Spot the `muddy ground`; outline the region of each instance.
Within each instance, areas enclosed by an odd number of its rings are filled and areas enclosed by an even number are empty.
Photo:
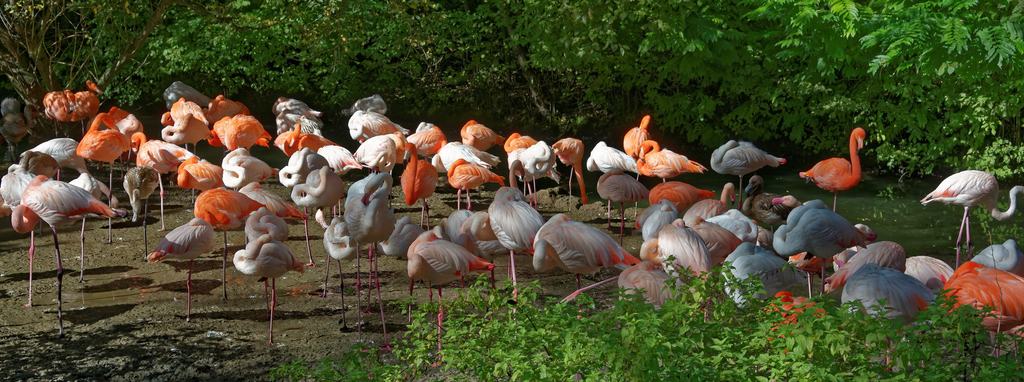
[[[0,355],[0,367],[6,380],[263,380],[271,368],[295,359],[311,362],[324,357],[339,356],[355,343],[381,344],[382,334],[376,312],[366,314],[358,332],[355,325],[359,318],[355,306],[354,263],[343,263],[346,304],[342,305],[336,266],[332,271],[328,298],[320,297],[325,268],[321,227],[310,220],[311,248],[318,265],[302,274],[290,273],[278,280],[279,303],[275,319],[275,343],[267,345],[267,313],[262,284],[233,270],[228,259],[228,301],[222,301],[221,251],[196,259],[193,277],[193,309],[190,323],[184,320],[186,263],[169,262],[152,264],[145,261],[141,224],[114,218],[111,244],[105,244],[107,221],[87,222],[85,281],[79,283],[79,224],[62,227],[59,237],[65,271],[63,296],[66,337],[57,338],[55,251],[49,231],[37,235],[33,307],[26,307],[28,284],[28,236],[14,233],[9,224],[0,224]],[[408,287],[404,261],[385,257],[380,263],[384,300],[391,303],[386,309],[389,333],[400,336],[406,321],[404,310]],[[606,229],[604,205],[598,201],[582,207],[562,189],[552,188],[539,192],[539,208],[545,218],[566,210],[575,219]],[[540,279],[545,293],[559,297],[575,289],[575,277],[564,274],[536,275],[528,259],[522,255],[516,260],[519,280]],[[190,193],[170,186],[165,208],[167,230],[191,220]],[[455,207],[454,191],[444,185],[430,202],[431,224],[435,225]],[[148,222],[150,248],[164,235],[160,229],[158,201],[153,195]],[[302,224],[293,224],[287,244],[300,259],[306,258]],[[639,231],[631,232],[633,209],[627,209],[625,249],[637,254],[640,243]],[[485,210],[495,188],[474,196],[473,210]],[[419,207],[407,208],[395,197],[396,212],[419,220]],[[243,233],[229,232],[229,256],[243,245]],[[506,278],[508,257],[495,258],[498,280]],[[426,290],[418,286],[415,299],[426,300]],[[276,184],[265,186],[287,196],[285,188]],[[348,330],[339,323],[343,311],[348,315]],[[116,175],[113,183],[124,200],[128,200],[120,186]],[[611,287],[595,293],[610,296]],[[608,272],[589,279],[596,280],[612,275]]]

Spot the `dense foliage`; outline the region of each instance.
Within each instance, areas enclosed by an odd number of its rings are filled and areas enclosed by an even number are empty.
[[[1024,373],[1019,354],[1007,352],[1019,345],[1020,338],[1001,335],[993,340],[980,325],[980,312],[968,307],[953,309],[950,300],[942,298],[909,325],[865,312],[852,304],[837,307],[831,298],[813,300],[816,305],[784,317],[785,307],[779,300],[757,301],[738,306],[722,293],[724,283],[731,282],[717,272],[708,274],[706,279],[694,279],[675,291],[674,297],[658,310],[631,295],[602,307],[592,301],[566,304],[538,300],[535,283],[514,308],[506,304],[507,289],[493,294],[481,282],[452,301],[446,301],[442,361],[438,362],[435,317],[437,304],[424,304],[390,359],[381,358],[373,351],[358,350],[340,359],[324,359],[311,368],[300,360],[277,368],[271,376],[279,380],[345,380],[362,379],[395,380],[425,379],[474,380],[762,380],[1012,380]],[[746,284],[749,290],[756,290],[756,284]]]
[[[205,91],[263,104],[279,95],[298,96],[331,113],[370,93],[381,93],[394,104],[400,120],[432,119],[449,125],[473,116],[502,130],[521,129],[543,136],[556,129],[594,139],[616,138],[643,113],[653,113],[656,129],[679,143],[711,148],[734,136],[786,149],[791,155],[817,156],[845,152],[847,131],[856,124],[869,129],[869,157],[900,176],[972,167],[993,171],[1000,177],[1024,175],[1020,89],[1024,84],[1024,1],[886,0],[865,2],[812,0],[640,1],[582,0],[571,2],[491,0],[441,1],[238,0],[223,2],[180,2],[171,7],[123,76],[109,84],[110,96],[123,104],[154,103],[170,80],[182,79]],[[103,20],[91,24],[88,54],[100,56],[94,63],[108,66],[129,40],[114,31],[138,31],[146,20],[145,1],[125,0],[117,12],[84,12],[83,20]],[[342,124],[340,115],[330,124]]]

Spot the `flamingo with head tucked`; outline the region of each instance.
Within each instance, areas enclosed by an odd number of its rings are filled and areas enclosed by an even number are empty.
[[[296,152],[304,148],[308,148],[315,152],[322,147],[337,144],[321,136],[303,132],[301,123],[296,123],[294,129],[280,134],[274,141],[274,145],[280,149],[285,155],[290,157]]]
[[[958,268],[944,286],[955,299],[957,306],[968,305],[978,309],[991,308],[991,314],[983,315],[982,324],[987,330],[994,332],[1020,332],[1024,323],[1024,277],[998,269],[988,267],[972,261],[968,261]]]
[[[236,269],[243,274],[260,277],[266,287],[266,281],[270,279],[271,300],[268,306],[269,316],[268,342],[273,344],[273,320],[276,307],[276,279],[289,271],[304,272],[303,264],[293,256],[287,245],[273,239],[270,234],[265,234],[247,244],[245,248],[236,252],[233,258],[233,263]]]
[[[488,220],[491,229],[501,245],[509,251],[510,263],[510,273],[512,277],[513,289],[513,299],[517,298],[518,294],[514,255],[515,251],[532,251],[534,242],[537,232],[544,223],[543,217],[530,204],[526,202],[525,197],[519,190],[509,187],[502,187],[495,194],[494,200],[488,208]]]
[[[388,173],[374,173],[363,179],[352,184],[349,188],[345,202],[345,223],[351,237],[358,245],[367,244],[370,263],[371,281],[376,286],[381,322],[384,329],[385,347],[389,347],[381,294],[376,252],[377,243],[387,240],[393,231],[397,219],[390,205],[390,196],[393,179]]]
[[[635,159],[639,159],[643,158],[641,147],[644,142],[650,139],[650,134],[649,127],[651,119],[651,115],[644,115],[640,122],[639,126],[631,128],[624,136],[623,144],[624,152]]]
[[[971,244],[969,209],[973,207],[980,207],[989,212],[992,217],[1000,221],[1007,220],[1015,213],[1018,195],[1024,194],[1024,186],[1015,186],[1009,191],[1010,205],[1006,211],[999,211],[996,204],[999,192],[998,182],[992,174],[983,171],[973,170],[965,170],[952,175],[943,180],[938,187],[922,199],[921,203],[925,205],[932,202],[939,202],[964,206],[964,212],[956,242],[956,266],[959,266],[961,243],[966,229],[966,240],[969,254],[974,253]]]
[[[713,198],[715,195],[713,191],[700,189],[686,183],[677,181],[671,181],[655,185],[650,191],[649,196],[649,202],[653,205],[664,199],[671,201],[676,207],[677,211],[687,211],[696,203],[701,200]]]
[[[457,209],[461,209],[461,197],[463,192],[466,192],[467,209],[471,209],[471,199],[470,192],[486,183],[496,183],[500,186],[504,186],[504,178],[481,166],[468,162],[464,159],[460,159],[455,161],[449,169],[447,175],[448,182],[452,187],[457,189]]]
[[[190,221],[170,231],[147,257],[148,262],[159,262],[169,258],[188,261],[188,272],[186,280],[186,322],[190,320],[191,304],[192,272],[194,259],[203,254],[211,252],[215,245],[215,232],[213,227],[205,221],[199,218],[194,218]]]
[[[724,185],[719,199],[702,199],[695,202],[687,209],[682,217],[687,226],[691,226],[695,225],[698,217],[705,220],[722,214],[729,210],[729,206],[734,199],[736,194],[734,185],[731,182]],[[663,201],[670,199],[660,199]]]
[[[240,102],[228,99],[222,94],[220,94],[210,101],[204,113],[209,124],[215,124],[225,118],[232,118],[238,116],[247,116],[251,115],[250,111],[245,105]]]
[[[174,144],[179,145],[195,144],[210,137],[210,131],[209,127],[210,123],[207,119],[202,109],[199,105],[184,98],[179,98],[172,106],[170,112],[164,115],[167,117],[162,122],[170,124],[161,130],[161,136],[164,141]]]
[[[393,122],[386,116],[380,113],[373,111],[356,110],[351,116],[347,123],[351,139],[361,142],[373,137],[398,132],[404,135],[408,135],[409,131],[401,126]]]
[[[637,202],[649,197],[649,190],[642,184],[634,178],[618,171],[604,174],[600,177],[596,186],[599,196],[607,201],[608,206],[607,215],[609,228],[611,225],[611,205],[614,201],[620,204],[620,233],[619,238],[621,243],[623,239],[625,223],[624,206],[625,202]]]
[[[460,134],[463,144],[473,147],[478,150],[485,151],[494,145],[503,145],[505,138],[484,125],[474,120],[468,120],[460,130]]]
[[[557,214],[552,217],[537,231],[533,244],[534,251],[533,266],[537,272],[547,272],[557,268],[576,275],[577,290],[581,288],[580,274],[594,274],[603,268],[619,268],[623,270],[632,265],[639,263],[639,260],[630,254],[604,232],[585,224],[573,221],[566,214]]]
[[[208,223],[216,229],[223,232],[224,246],[222,261],[222,275],[223,299],[227,300],[226,267],[228,250],[227,230],[237,230],[242,228],[248,215],[260,208],[261,204],[236,191],[219,188],[212,188],[199,194],[195,201],[194,208],[194,215]]]
[[[414,145],[410,143],[407,145],[412,152],[410,161],[401,175],[401,185],[406,205],[413,206],[419,199],[422,204],[420,220],[420,225],[425,227],[424,223],[429,216],[427,199],[434,193],[438,179],[438,174],[436,168],[428,162],[420,159],[418,155],[413,151]]]
[[[863,128],[858,127],[852,131],[849,140],[850,159],[838,158],[829,158],[817,163],[813,168],[799,174],[801,178],[808,179],[820,188],[833,193],[833,210],[835,210],[838,192],[849,190],[858,185],[861,179],[861,166],[858,151],[864,147],[864,141],[867,135]]]
[[[711,164],[712,169],[721,174],[734,175],[739,176],[739,189],[743,189],[743,176],[756,171],[766,166],[775,167],[786,163],[786,159],[773,156],[755,146],[750,142],[730,140],[718,148],[712,153]],[[742,205],[742,193],[737,201],[737,206]]]
[[[552,147],[561,164],[573,167],[569,174],[568,185],[568,190],[569,196],[572,196],[572,179],[575,174],[579,186],[581,202],[585,204],[589,203],[582,171],[583,165],[583,155],[585,150],[585,146],[581,140],[574,138],[563,138],[553,144]]]
[[[324,166],[310,173],[303,182],[294,186],[291,192],[291,198],[297,207],[302,207],[307,214],[310,208],[321,209],[337,205],[342,195],[344,185],[340,177],[327,166]],[[303,224],[307,253],[309,260],[308,267],[316,266],[311,253],[308,229],[308,218],[303,220]]]
[[[76,153],[78,141],[70,138],[55,138],[44,142],[26,151],[38,152],[48,154],[56,160],[59,166],[56,180],[60,180],[60,168],[70,168],[79,173],[88,173],[85,160]]]
[[[689,160],[686,156],[679,154],[667,149],[662,149],[658,143],[651,140],[647,140],[642,143],[640,149],[640,157],[637,161],[637,167],[641,175],[660,178],[665,182],[670,178],[676,177],[684,173],[702,173],[706,171],[705,167],[695,161]]]
[[[271,136],[257,119],[249,115],[235,115],[230,117],[226,117],[214,123],[208,142],[214,147],[224,147],[228,152],[240,148],[250,149],[253,145],[258,145],[264,147],[268,147],[271,140]]]
[[[414,133],[407,137],[407,141],[415,146],[415,153],[426,158],[434,155],[448,142],[442,130],[437,126],[431,123],[421,122]]]
[[[251,155],[246,148],[237,148],[227,154],[223,159],[221,163],[221,167],[223,171],[223,184],[227,187],[237,190],[251,183],[262,181],[269,178],[275,174],[276,170],[263,161]]]
[[[131,141],[117,129],[108,113],[99,113],[93,120],[89,129],[76,148],[76,155],[82,158],[95,161],[109,163],[108,189],[112,189],[113,162],[131,148]],[[112,243],[111,229],[112,221],[108,218],[107,243]]]

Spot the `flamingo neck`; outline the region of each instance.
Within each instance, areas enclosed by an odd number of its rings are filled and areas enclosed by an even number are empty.
[[[857,139],[855,135],[851,135],[849,143],[850,154],[851,172],[852,177],[856,179],[857,182],[859,182],[861,175],[861,165],[858,153],[858,143]]]
[[[12,228],[19,233],[26,233],[31,231],[35,227],[39,220],[38,215],[26,205],[22,204],[14,208],[11,216]]]
[[[1024,187],[1020,186],[1015,186],[1009,191],[1010,203],[1009,208],[1005,211],[1000,212],[997,208],[993,206],[990,211],[991,216],[997,220],[1003,221],[1009,218],[1014,214],[1017,207],[1017,200],[1018,194],[1024,194]]]

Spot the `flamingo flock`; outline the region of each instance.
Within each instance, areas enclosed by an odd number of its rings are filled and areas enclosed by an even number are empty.
[[[551,144],[516,132],[504,136],[474,119],[461,126],[459,140],[449,141],[441,127],[424,121],[412,132],[391,120],[381,96],[367,97],[346,111],[349,142],[359,144],[354,151],[324,136],[326,115],[301,101],[283,97],[274,101],[275,138],[244,104],[221,95],[211,98],[178,81],[164,92],[168,112],[161,117],[160,140],[147,137],[136,117],[117,107],[99,113],[99,90],[90,82],[88,91],[47,93],[45,116],[62,123],[91,120],[81,139],[55,138],[28,150],[1,180],[2,212],[10,215],[14,231],[30,235],[28,301],[30,306],[36,226],[45,222],[52,230],[57,268],[57,316],[59,336],[64,334],[62,307],[63,260],[56,235],[60,227],[81,221],[81,282],[85,267],[85,219],[126,217],[129,212],[117,208],[113,178],[115,164],[128,165],[123,182],[135,222],[141,220],[147,261],[187,260],[185,321],[192,320],[192,266],[197,257],[221,252],[221,298],[226,300],[229,267],[264,284],[268,314],[268,342],[273,342],[273,322],[278,301],[276,281],[290,272],[316,271],[309,217],[323,229],[324,281],[319,296],[328,298],[332,262],[338,264],[343,326],[348,327],[343,262],[355,262],[355,299],[359,316],[376,308],[384,335],[384,348],[389,347],[380,261],[385,255],[405,262],[410,295],[417,281],[438,292],[437,345],[440,354],[444,315],[443,290],[477,273],[489,273],[493,287],[495,268],[506,267],[514,303],[518,297],[519,279],[543,272],[575,275],[577,289],[564,300],[613,282],[658,306],[671,296],[669,285],[725,265],[737,279],[758,278],[765,288],[751,295],[759,299],[804,288],[813,296],[811,277],[820,274],[823,294],[833,294],[843,301],[858,301],[871,310],[909,321],[945,288],[959,304],[990,308],[996,314],[983,324],[992,331],[1012,331],[1024,324],[1024,254],[1012,239],[973,255],[968,209],[980,206],[998,221],[1012,217],[1022,186],[1011,188],[1009,210],[998,210],[999,186],[993,175],[976,169],[953,174],[920,201],[964,206],[954,266],[927,256],[908,257],[899,243],[878,240],[875,232],[836,213],[837,193],[855,188],[862,180],[859,152],[864,146],[868,131],[855,127],[849,137],[850,158],[829,158],[798,174],[834,196],[831,208],[819,200],[801,202],[796,196],[770,193],[770,184],[757,172],[763,168],[783,166],[787,161],[744,141],[728,140],[706,162],[714,172],[739,177],[738,186],[723,184],[720,193],[695,187],[679,179],[700,176],[709,169],[655,136],[649,115],[623,137],[622,149],[601,140],[587,152],[583,140],[565,136]],[[597,175],[596,192],[607,204],[607,230],[573,219],[570,211],[540,209],[539,180],[561,183],[559,164],[569,167],[568,194],[575,176],[579,198],[570,198],[572,206],[589,205],[584,169]],[[149,197],[159,191],[161,232],[164,227],[165,176],[170,173],[177,188],[198,192],[191,207],[194,219],[169,231],[151,248],[148,242]],[[643,242],[633,254],[622,245],[626,230],[625,203],[649,204],[634,220]],[[287,158],[288,165],[278,170],[252,154],[253,146],[272,146]],[[302,220],[307,262],[294,252],[288,233],[290,224]],[[226,153],[219,162],[195,155],[195,146],[205,143]],[[397,214],[395,198],[421,210],[419,221]],[[230,253],[228,231],[244,231],[245,246]],[[428,208],[444,203],[453,211],[434,225]],[[92,177],[88,162],[108,164],[107,182]],[[584,287],[582,276],[605,271],[615,276]],[[457,192],[454,203],[446,203],[436,191],[446,183]],[[62,169],[74,169],[80,176],[67,184],[60,179]],[[747,296],[730,284],[726,292],[740,304]],[[290,190],[285,196],[263,186],[275,181]],[[619,203],[619,228],[612,227],[612,203]],[[4,117],[22,109],[4,101]],[[959,265],[963,244],[971,260]],[[516,258],[534,271],[523,275]],[[639,178],[651,177],[656,185],[650,189]],[[507,176],[497,173],[503,160],[508,166]],[[489,201],[481,189],[496,189]],[[495,263],[507,253],[508,265]]]

